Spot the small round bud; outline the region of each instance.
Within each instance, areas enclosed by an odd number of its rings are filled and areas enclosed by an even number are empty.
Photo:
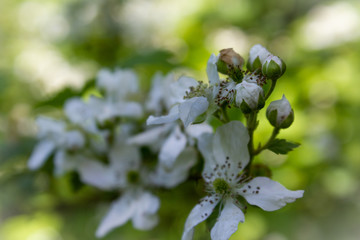
[[[274,127],[283,128],[287,128],[291,125],[294,120],[294,114],[293,109],[292,109],[290,104],[286,98],[284,94],[281,100],[279,100],[271,102],[267,109],[266,115],[269,121]]]
[[[249,59],[247,65],[248,70],[252,71],[252,72],[259,69],[259,71],[262,67],[262,65],[268,56],[272,55],[271,54],[266,48],[259,44],[255,44],[250,50],[249,55]]]
[[[279,57],[272,55],[268,56],[262,66],[262,73],[268,78],[275,80],[281,77],[284,73],[286,69],[286,66],[282,59],[279,58]]]
[[[264,106],[265,101],[264,100],[264,94],[263,90],[260,86],[255,83],[251,83],[244,81],[243,81],[235,87],[236,91],[236,98],[235,103],[237,107],[241,108],[241,110],[245,113],[249,113],[252,111],[260,109]]]

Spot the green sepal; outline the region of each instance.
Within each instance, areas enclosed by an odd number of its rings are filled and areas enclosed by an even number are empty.
[[[261,61],[260,60],[258,56],[254,61],[252,65],[251,65],[249,60],[247,63],[247,69],[252,72],[253,72],[258,69],[261,69],[262,67]]]
[[[286,141],[285,139],[275,139],[268,145],[267,149],[277,154],[286,154],[291,151],[295,148],[299,147],[301,145],[298,143]]]
[[[267,78],[275,80],[279,78],[285,73],[286,67],[286,66],[283,60],[280,59],[282,63],[282,66],[278,65],[275,61],[271,60],[268,64],[264,64],[262,67],[262,72]]]
[[[268,120],[272,126],[277,127],[277,111],[276,109],[269,112],[269,111],[266,112],[266,116]]]
[[[249,106],[245,101],[244,99],[240,105],[240,108],[243,113],[245,114],[249,114],[253,111],[252,110]]]
[[[283,129],[285,129],[289,127],[290,127],[294,120],[294,113],[292,109],[291,112],[285,120],[281,123],[279,127]]]
[[[227,64],[223,61],[219,59],[216,64],[217,66],[217,71],[223,74],[228,75],[228,68]]]
[[[261,93],[259,93],[258,101],[257,110],[258,110],[262,109],[265,105],[265,99],[263,94]]]

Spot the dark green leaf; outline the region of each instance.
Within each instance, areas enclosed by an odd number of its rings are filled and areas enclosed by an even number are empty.
[[[266,148],[273,152],[277,154],[286,154],[290,151],[291,151],[295,148],[299,146],[300,146],[300,144],[292,142],[289,142],[284,139],[275,139],[269,144],[270,145]]]

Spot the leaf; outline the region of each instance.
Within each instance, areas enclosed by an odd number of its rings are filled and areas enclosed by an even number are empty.
[[[298,143],[293,142],[289,142],[284,139],[275,139],[269,144],[270,145],[266,148],[273,152],[277,154],[286,154],[291,151],[295,148],[300,146],[300,144]]]

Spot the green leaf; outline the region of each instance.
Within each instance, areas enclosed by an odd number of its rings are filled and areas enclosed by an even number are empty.
[[[270,145],[266,148],[273,152],[277,154],[286,154],[290,151],[291,151],[295,148],[301,145],[298,143],[293,142],[289,142],[284,139],[275,139],[269,144]]]

